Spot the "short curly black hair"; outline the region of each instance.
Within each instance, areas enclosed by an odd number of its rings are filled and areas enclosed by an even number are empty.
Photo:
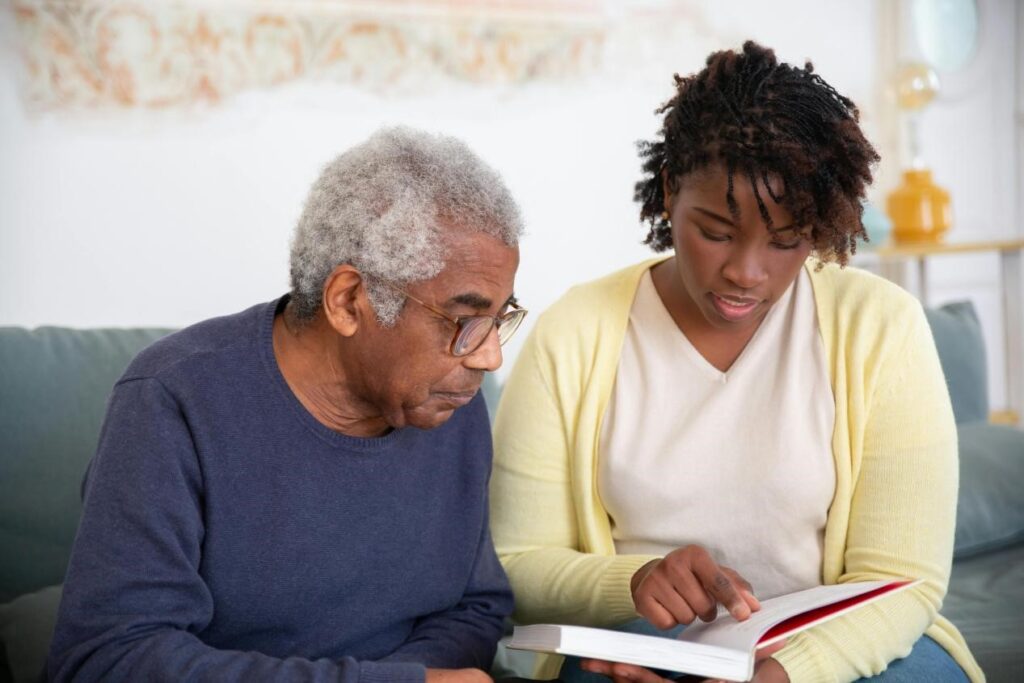
[[[858,108],[815,73],[809,61],[802,69],[779,61],[772,50],[748,40],[739,54],[731,49],[710,54],[702,71],[686,77],[675,75],[676,95],[656,111],[665,116],[658,140],[638,143],[645,178],[636,184],[635,198],[641,205],[640,218],[651,226],[644,242],[659,252],[672,247],[671,227],[664,215],[664,176],[671,192],[677,191],[681,177],[715,163],[725,163],[729,176],[727,203],[736,221],[739,209],[732,194],[734,172],[740,171],[752,184],[762,217],[770,228],[772,223],[755,180],[760,175],[772,200],[787,208],[804,237],[810,240],[820,259],[845,264],[856,249],[857,238],[868,239],[861,220],[865,190],[872,180],[872,166],[881,159],[858,126]],[[785,187],[781,196],[776,196],[767,181],[769,175],[779,176]]]

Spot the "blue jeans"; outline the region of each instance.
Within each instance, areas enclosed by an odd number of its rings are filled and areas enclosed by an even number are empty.
[[[918,683],[924,681],[931,683],[968,683],[968,678],[964,672],[944,649],[928,636],[922,636],[915,644],[907,657],[893,661],[883,673],[873,677],[859,679],[856,683]],[[603,676],[586,672],[579,668],[580,658],[567,656],[558,678],[564,683],[607,683],[608,679]],[[678,635],[685,628],[681,625],[666,631],[658,630],[645,620],[639,619],[620,626],[615,630],[646,635],[660,635],[671,637]],[[677,674],[664,673],[666,678]]]

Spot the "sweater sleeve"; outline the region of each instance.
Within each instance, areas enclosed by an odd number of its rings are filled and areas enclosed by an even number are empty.
[[[502,636],[504,618],[511,613],[513,601],[508,581],[495,553],[485,513],[474,567],[461,601],[450,609],[420,618],[404,644],[380,661],[385,662],[418,662],[430,667],[451,669],[466,668],[490,669],[498,641]]]
[[[582,546],[572,483],[577,420],[584,379],[571,353],[562,352],[567,347],[583,343],[559,329],[548,330],[542,317],[521,351],[504,390],[495,423],[495,462],[491,490],[492,527],[497,550],[511,581],[516,600],[515,620],[521,623],[549,622],[611,626],[637,617],[628,585],[633,573],[652,558],[648,556],[598,554]],[[553,344],[560,344],[558,352],[551,349]]]
[[[849,404],[861,404],[866,413],[862,432],[850,431],[854,490],[851,500],[843,571],[837,583],[908,577],[924,579],[918,586],[798,635],[774,657],[783,665],[793,682],[849,681],[878,674],[894,659],[905,657],[936,617],[946,591],[951,566],[958,477],[956,431],[950,401],[935,346],[922,309],[916,302],[890,324],[891,337],[874,350],[879,356],[877,381],[849,381],[850,392],[864,391],[864,396],[849,395]]]
[[[315,661],[298,657],[274,658],[260,653],[222,650],[209,646],[197,637],[214,619],[214,597],[199,572],[204,538],[202,474],[186,421],[177,402],[156,378],[124,380],[115,388],[85,488],[83,513],[73,549],[47,666],[47,679],[59,681],[135,680],[158,681],[339,681],[366,683],[381,681],[423,682],[426,673],[423,664],[320,659]]]

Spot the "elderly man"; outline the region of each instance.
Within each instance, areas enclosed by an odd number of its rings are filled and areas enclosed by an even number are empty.
[[[312,189],[293,241],[290,294],[231,316],[206,321],[167,337],[138,355],[114,389],[100,442],[84,486],[84,512],[73,551],[47,670],[50,679],[85,681],[461,681],[483,680],[513,599],[488,535],[486,490],[491,458],[489,423],[479,390],[484,373],[501,365],[501,346],[525,316],[512,296],[522,219],[500,177],[457,140],[400,129],[381,131],[328,166]]]

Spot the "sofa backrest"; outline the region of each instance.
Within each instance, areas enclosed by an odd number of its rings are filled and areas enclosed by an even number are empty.
[[[81,509],[80,481],[96,446],[108,396],[115,382],[138,351],[171,331],[167,329],[101,329],[79,330],[47,326],[32,330],[0,326],[0,604],[18,595],[62,581]]]
[[[81,509],[80,485],[86,466],[94,453],[110,390],[134,355],[157,339],[170,333],[171,329],[89,329],[0,327],[0,602],[62,581]],[[985,359],[980,327],[971,304],[962,302],[927,311],[949,386],[958,423],[984,420],[988,410]],[[492,416],[500,397],[501,385],[488,373],[483,388]]]
[[[937,308],[926,308],[925,312],[933,335],[949,391],[957,424],[987,421],[989,417],[988,376],[986,352],[980,321],[971,301],[959,301],[946,304]]]

